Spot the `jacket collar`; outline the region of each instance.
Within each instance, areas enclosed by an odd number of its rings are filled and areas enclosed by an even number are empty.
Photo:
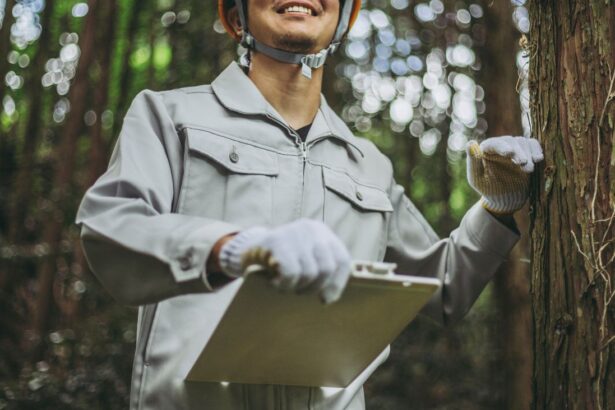
[[[245,115],[261,115],[269,117],[280,123],[290,127],[278,112],[266,100],[259,90],[236,62],[232,62],[211,84],[214,93],[224,107],[232,111]],[[327,103],[323,95],[321,93],[321,103],[307,138],[306,142],[326,136],[330,136],[343,141],[355,148],[363,157],[363,151],[359,148],[358,140],[346,125],[333,111]]]

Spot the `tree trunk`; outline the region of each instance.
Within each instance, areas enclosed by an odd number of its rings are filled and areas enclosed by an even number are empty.
[[[7,0],[5,3],[4,18],[0,27],[0,78],[4,79],[5,76],[10,66],[8,61],[7,56],[12,47],[12,44],[10,40],[10,30],[14,19],[12,15],[12,10],[15,4],[15,0]],[[0,102],[2,102],[7,88],[4,83],[0,88]]]
[[[135,49],[138,34],[143,12],[149,7],[153,7],[152,2],[148,0],[132,0],[130,23],[126,34],[127,44],[123,51],[121,58],[121,76],[119,82],[119,94],[114,115],[114,121],[111,135],[116,136],[119,134],[123,121],[118,120],[123,117],[130,103],[129,98],[131,91],[134,71],[130,65],[130,58]],[[108,142],[107,153],[111,150],[112,145],[115,141],[115,137]]]
[[[11,180],[16,167],[16,161],[15,157],[16,147],[16,143],[14,139],[9,137],[9,132],[3,132],[0,136],[0,157],[2,160],[0,164],[0,197],[7,198],[11,191]],[[0,79],[4,79],[9,69],[10,65],[8,59],[8,54],[12,47],[10,39],[10,29],[14,19],[12,15],[12,9],[14,5],[14,0],[7,0],[4,4],[4,17],[0,26]],[[0,243],[6,241],[7,224],[9,224],[8,211],[8,204],[0,204]],[[0,103],[4,102],[4,98],[8,88],[3,82],[0,88]],[[2,266],[0,266],[0,289],[2,289],[3,283],[3,279]],[[4,112],[4,106],[0,104],[0,112]],[[15,128],[15,122],[10,127]]]
[[[71,110],[64,128],[62,138],[56,152],[51,198],[53,203],[42,236],[43,242],[49,246],[49,252],[40,265],[37,276],[37,286],[36,301],[33,316],[33,329],[38,341],[48,325],[47,320],[50,314],[57,255],[59,250],[64,224],[64,214],[62,210],[65,205],[70,190],[75,167],[76,147],[78,138],[83,126],[83,118],[87,107],[88,93],[88,74],[95,50],[94,43],[95,35],[98,24],[97,12],[100,4],[100,0],[89,0],[89,10],[81,35],[81,52],[74,81],[70,89],[68,97],[70,102]],[[40,352],[35,344],[34,356],[38,356]]]
[[[105,4],[105,22],[106,26],[104,32],[100,36],[101,43],[106,45],[105,49],[101,51],[98,57],[99,70],[100,74],[98,85],[94,92],[94,111],[96,115],[96,120],[90,129],[91,140],[88,169],[88,177],[86,181],[86,188],[91,186],[101,174],[104,170],[108,155],[107,148],[108,144],[104,140],[104,133],[102,119],[104,111],[107,109],[109,97],[112,53],[114,49],[116,24],[117,18],[117,0],[108,0]]]
[[[26,120],[26,124],[21,151],[21,158],[19,162],[19,170],[15,181],[13,194],[11,200],[9,214],[9,242],[18,243],[24,238],[23,230],[24,222],[32,200],[33,193],[32,180],[36,154],[42,131],[40,127],[44,124],[41,120],[43,107],[43,88],[41,84],[41,78],[45,72],[45,64],[52,41],[50,23],[54,8],[54,0],[47,0],[41,18],[42,31],[27,82],[27,100],[30,105]]]
[[[542,143],[545,153],[545,164],[537,173],[532,193],[534,206],[531,222],[531,288],[534,328],[533,409],[615,409],[615,325],[614,321],[615,219],[615,2],[602,0],[578,1],[566,0],[534,1],[530,1],[530,86],[533,132]]]
[[[507,410],[525,410],[529,408],[531,395],[531,318],[529,292],[529,264],[528,208],[524,207],[515,217],[522,237],[509,256],[507,261],[495,275],[492,302],[497,310],[497,315],[500,319],[494,330],[494,336],[501,355],[499,361],[502,367],[505,382],[503,388],[504,399]],[[516,89],[518,78],[515,60],[519,35],[512,23],[512,8],[510,2],[501,2],[493,3],[485,2],[485,20],[487,34],[484,45],[479,49],[482,63],[479,80],[485,91],[485,101],[486,107],[485,118],[488,124],[488,135],[491,137],[503,135],[522,135],[520,102]]]

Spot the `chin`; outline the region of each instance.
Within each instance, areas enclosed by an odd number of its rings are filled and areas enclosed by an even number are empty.
[[[301,36],[294,34],[287,33],[278,37],[275,42],[275,47],[281,49],[288,51],[299,53],[307,54],[313,52],[316,47],[316,41],[314,38],[307,36]]]

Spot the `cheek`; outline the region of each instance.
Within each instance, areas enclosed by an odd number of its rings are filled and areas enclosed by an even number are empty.
[[[263,8],[269,3],[271,3],[271,1],[267,0],[249,0],[247,1],[249,9],[250,8],[253,7],[259,8]]]
[[[323,7],[333,14],[335,14],[339,15],[339,13],[341,8],[341,4],[340,0],[321,0]],[[347,1],[351,1],[353,0],[349,0]]]
[[[341,5],[341,0],[321,0],[321,4],[322,2],[323,6],[333,8],[339,8]],[[353,0],[348,0],[351,1]]]
[[[337,28],[338,22],[339,21],[338,16],[335,14],[330,16],[326,24],[327,30],[327,35],[331,37],[331,39],[334,35]]]
[[[327,11],[328,19],[328,25],[332,25],[336,27],[339,20],[340,12],[340,0],[322,0],[322,4]],[[335,31],[335,28],[332,30]],[[349,0],[347,1],[353,1]]]

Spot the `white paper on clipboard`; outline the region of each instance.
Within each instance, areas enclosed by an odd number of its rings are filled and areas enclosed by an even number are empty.
[[[385,349],[413,319],[441,285],[439,279],[393,274],[394,264],[356,262],[351,278],[340,300],[330,305],[324,305],[314,293],[297,294],[281,292],[271,286],[266,276],[255,273],[247,274],[224,315],[185,379],[197,381],[310,386],[345,387]]]

